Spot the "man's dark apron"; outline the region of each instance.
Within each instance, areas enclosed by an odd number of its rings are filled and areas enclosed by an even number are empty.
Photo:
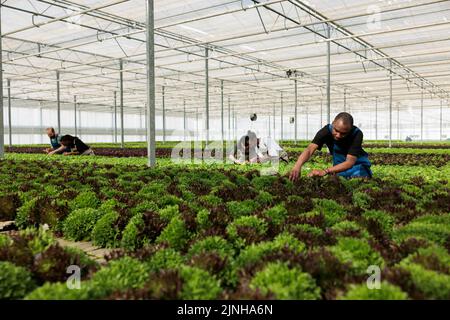
[[[346,178],[363,177],[372,177],[372,172],[370,168],[371,167],[371,163],[368,158],[367,154],[357,157],[357,160],[354,166],[346,171],[338,173],[338,175]],[[346,161],[347,156],[336,143],[334,143],[332,152],[330,149],[333,159],[333,167]],[[352,134],[354,137],[359,130],[357,127]],[[332,126],[331,124],[327,127],[332,134]]]
[[[58,135],[54,135],[56,136],[52,138],[50,138],[50,141],[52,148],[56,150],[57,149],[61,147],[59,146],[61,146],[59,142]]]

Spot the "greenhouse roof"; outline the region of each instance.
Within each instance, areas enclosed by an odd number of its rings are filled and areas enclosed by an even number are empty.
[[[167,110],[194,112],[204,110],[206,98],[206,64],[208,64],[210,107],[212,115],[220,111],[222,84],[225,103],[231,102],[237,111],[257,110],[262,113],[271,113],[274,106],[294,104],[296,81],[300,110],[309,107],[308,112],[327,101],[328,62],[327,51],[330,46],[330,93],[333,104],[351,103],[359,105],[390,100],[390,79],[392,75],[392,103],[406,106],[403,102],[417,100],[413,107],[419,107],[422,95],[448,101],[450,88],[450,1],[436,0],[400,0],[396,1],[342,0],[301,1],[261,0],[190,0],[186,1],[156,0],[155,5],[155,38],[157,110],[161,110],[163,89]],[[119,100],[121,69],[123,77],[123,99],[126,112],[143,112],[146,101],[146,67],[145,0],[2,0],[2,18],[4,89],[11,82],[11,98],[23,101],[24,106],[35,106],[35,101],[56,101],[57,72],[60,78],[61,99],[68,108],[75,97],[82,108],[93,110],[109,109]]]

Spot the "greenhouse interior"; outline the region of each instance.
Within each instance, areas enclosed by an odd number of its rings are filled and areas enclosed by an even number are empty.
[[[0,300],[296,300],[450,300],[450,0],[185,0],[1,0],[0,13]],[[272,311],[248,308],[247,314]]]

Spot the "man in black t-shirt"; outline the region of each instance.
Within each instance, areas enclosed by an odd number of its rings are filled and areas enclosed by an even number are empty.
[[[372,173],[370,169],[371,164],[368,158],[368,154],[362,149],[363,135],[361,130],[353,125],[353,117],[348,113],[343,112],[337,115],[333,123],[326,126],[318,132],[310,145],[302,152],[289,176],[290,180],[295,181],[301,174],[302,165],[307,162],[318,148],[320,151],[325,143],[333,157],[333,166],[324,170],[313,170],[308,176],[324,176],[330,174],[337,174],[346,178],[361,177],[371,177]]]
[[[66,135],[62,137],[61,138],[60,142],[63,147],[69,148],[72,150],[69,152],[64,152],[65,157],[66,156],[73,155],[94,155],[94,153],[91,148],[87,145],[80,139],[78,137],[74,137],[70,135]]]

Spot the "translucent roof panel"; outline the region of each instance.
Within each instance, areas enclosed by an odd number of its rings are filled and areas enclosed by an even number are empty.
[[[157,109],[161,111],[163,86],[168,110],[179,111],[188,101],[188,112],[205,107],[207,64],[212,114],[221,108],[221,87],[238,111],[246,112],[258,105],[261,113],[269,113],[281,107],[281,95],[286,106],[295,104],[295,81],[298,89],[298,99],[316,106],[325,101],[328,75],[327,53],[330,53],[330,74],[332,103],[339,104],[345,99],[365,109],[363,101],[388,101],[391,75],[394,103],[412,105],[404,101],[420,99],[423,92],[448,101],[450,88],[450,1],[424,0],[371,1],[367,0],[322,0],[318,1],[248,0],[155,0],[155,38]],[[57,72],[60,80],[61,100],[69,104],[76,97],[83,108],[97,110],[103,107],[109,110],[119,98],[121,73],[123,77],[123,99],[127,113],[142,110],[146,102],[146,0],[16,0],[2,2],[2,32],[4,81],[11,80],[11,95],[16,99],[52,102],[56,100]]]

